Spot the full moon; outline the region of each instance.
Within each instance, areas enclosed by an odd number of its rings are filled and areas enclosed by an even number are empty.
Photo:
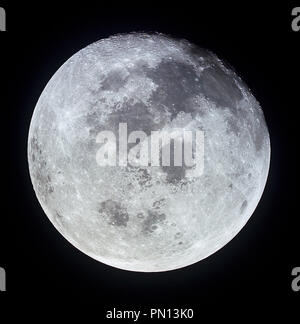
[[[105,264],[130,271],[155,272],[177,269],[198,262],[222,248],[242,229],[253,213],[261,197],[266,183],[270,160],[270,140],[262,109],[247,86],[235,71],[210,51],[199,47],[185,40],[176,39],[162,34],[129,33],[113,36],[96,42],[82,49],[65,62],[51,78],[41,95],[35,108],[30,125],[28,141],[28,160],[31,179],[37,197],[44,211],[57,230],[77,248],[89,256]],[[128,137],[132,132],[143,131],[146,137],[133,141],[126,138],[128,157],[131,152],[136,152],[136,159],[142,158],[138,148],[152,137],[153,132],[175,130],[203,133],[203,167],[181,165],[175,165],[172,157],[175,150],[175,140],[169,142],[171,165],[99,164],[97,160],[97,152],[106,148],[105,159],[111,154],[119,156],[120,142],[119,135],[120,125],[126,125]],[[115,134],[116,145],[106,138],[102,143],[98,140],[100,132]],[[191,143],[193,157],[197,153],[195,145]],[[184,148],[189,146],[183,141]]]

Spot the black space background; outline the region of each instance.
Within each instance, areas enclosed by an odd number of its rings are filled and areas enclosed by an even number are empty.
[[[205,6],[203,1],[191,2],[142,2],[136,3],[98,2],[97,6],[91,2],[46,2],[35,4],[1,1],[0,5],[7,9],[7,32],[0,33],[1,119],[1,179],[0,252],[0,265],[7,270],[7,293],[0,293],[0,309],[13,310],[26,309],[26,314],[33,314],[42,307],[49,309],[48,314],[61,308],[74,315],[80,309],[97,312],[97,322],[104,321],[105,311],[113,307],[128,309],[159,307],[194,307],[195,318],[200,319],[204,310],[210,309],[212,313],[218,313],[219,307],[225,304],[227,316],[236,313],[236,305],[243,305],[246,309],[244,315],[253,314],[258,316],[258,307],[267,314],[283,311],[288,315],[292,314],[300,293],[291,291],[291,268],[300,266],[298,228],[299,210],[297,157],[299,149],[298,139],[299,119],[300,32],[291,31],[291,10],[298,4],[291,2],[271,3],[263,7],[262,1],[256,4],[244,2],[220,5],[214,1]],[[96,40],[118,33],[132,31],[157,31],[184,38],[211,50],[231,64],[250,87],[263,108],[270,133],[272,149],[270,173],[264,194],[255,212],[245,227],[229,244],[208,258],[194,265],[171,272],[148,274],[123,271],[102,264],[84,255],[64,239],[51,224],[36,199],[29,177],[26,152],[28,128],[34,107],[47,82],[60,66],[74,53]]]

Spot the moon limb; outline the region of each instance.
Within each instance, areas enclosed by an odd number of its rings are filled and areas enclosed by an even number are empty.
[[[241,230],[253,213],[263,192],[268,173],[270,157],[270,145],[268,131],[261,108],[247,87],[239,77],[211,52],[197,47],[186,41],[178,40],[159,34],[149,35],[137,33],[110,37],[92,44],[72,56],[53,76],[42,93],[36,106],[31,122],[28,140],[28,157],[31,179],[38,199],[47,216],[60,233],[81,251],[99,261],[121,269],[149,272],[172,270],[192,264],[212,254],[225,245]],[[190,181],[186,179],[187,169],[172,167],[119,168],[113,167],[99,168],[94,157],[98,148],[95,138],[99,131],[109,129],[116,131],[120,122],[127,122],[129,131],[142,130],[149,136],[152,131],[171,126],[192,130],[199,129],[204,130],[205,136],[204,174]]]

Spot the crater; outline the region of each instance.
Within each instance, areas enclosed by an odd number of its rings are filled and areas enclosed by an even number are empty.
[[[136,173],[138,178],[138,182],[140,186],[145,186],[147,187],[151,185],[151,176],[148,170],[147,169],[143,169],[138,167],[134,167],[130,166]]]
[[[54,215],[54,219],[56,222],[57,223],[61,225],[65,225],[63,224],[64,222],[64,217],[60,212],[56,211],[55,211]]]
[[[247,200],[244,200],[240,208],[240,212],[242,213],[244,211],[248,204]]]
[[[158,209],[162,207],[165,203],[166,199],[165,198],[161,198],[163,199],[160,199],[156,201],[154,201],[152,205],[154,209]]]
[[[175,239],[177,239],[181,237],[182,237],[182,233],[181,232],[177,232],[175,235]]]

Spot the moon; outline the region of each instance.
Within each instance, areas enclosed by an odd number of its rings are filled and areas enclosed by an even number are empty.
[[[28,135],[28,160],[31,179],[37,197],[44,211],[55,228],[80,251],[105,264],[125,270],[145,272],[167,271],[184,267],[202,260],[225,246],[242,229],[253,213],[261,197],[266,183],[270,160],[270,142],[268,130],[261,107],[247,86],[235,71],[210,51],[183,40],[161,34],[129,33],[102,39],[82,49],[65,62],[52,77],[41,94],[33,114]],[[99,165],[95,157],[102,146],[96,141],[98,132],[110,131],[117,135],[121,123],[127,123],[128,132],[143,131],[149,139],[152,132],[174,128],[183,130],[200,131],[204,134],[203,172],[193,174],[193,167],[181,166],[133,166],[129,164],[124,166]],[[137,146],[138,142],[128,145],[128,152]]]

